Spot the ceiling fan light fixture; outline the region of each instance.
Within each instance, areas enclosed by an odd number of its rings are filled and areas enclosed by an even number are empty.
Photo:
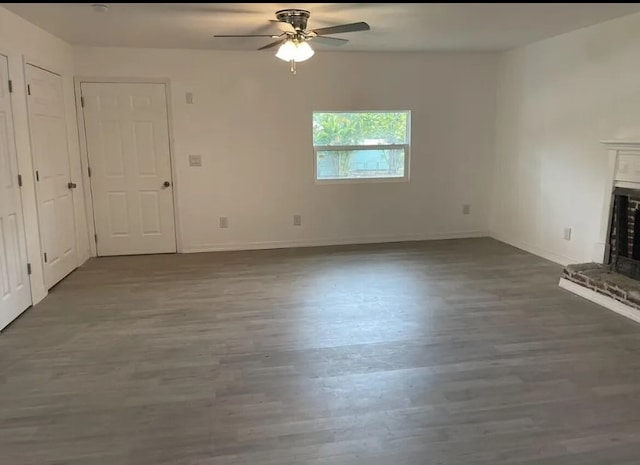
[[[279,47],[276,57],[284,61],[291,62],[289,61],[300,62],[307,60],[313,56],[315,52],[307,42],[297,42],[292,40],[288,40]]]
[[[296,74],[296,63],[308,60],[314,55],[314,51],[307,41],[313,38],[314,44],[334,46],[338,46],[348,43],[347,39],[332,37],[327,37],[331,35],[370,30],[370,26],[364,21],[319,28],[320,29],[307,30],[307,22],[310,16],[310,11],[298,9],[284,9],[276,11],[276,20],[271,20],[272,23],[277,23],[282,33],[277,35],[269,34],[230,34],[214,35],[214,37],[228,38],[239,37],[250,37],[261,38],[268,37],[276,40],[261,47],[257,50],[272,50],[278,46],[276,57],[289,63],[292,74]]]

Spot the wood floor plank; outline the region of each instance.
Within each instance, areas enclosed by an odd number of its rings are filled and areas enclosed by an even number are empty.
[[[629,465],[638,463],[640,452],[640,325],[557,288],[561,267],[489,238],[388,244],[175,255],[94,258],[54,288],[43,302],[25,313],[0,335],[0,465],[322,465],[468,465]]]

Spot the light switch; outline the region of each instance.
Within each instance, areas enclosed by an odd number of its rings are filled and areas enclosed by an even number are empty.
[[[189,155],[189,166],[196,167],[201,167],[202,165],[202,160],[201,155]]]
[[[188,104],[192,104],[194,103],[193,98],[193,93],[191,92],[187,92],[185,95],[186,99],[186,103]]]

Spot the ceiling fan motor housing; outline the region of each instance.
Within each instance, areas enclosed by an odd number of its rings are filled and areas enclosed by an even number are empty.
[[[298,9],[284,9],[276,12],[276,16],[277,20],[291,24],[297,31],[305,31],[307,26],[307,22],[310,16],[310,12],[306,10]]]

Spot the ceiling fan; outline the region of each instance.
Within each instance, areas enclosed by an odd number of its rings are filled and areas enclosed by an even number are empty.
[[[213,35],[217,38],[268,37],[277,40],[259,48],[258,50],[265,50],[280,46],[275,56],[291,63],[291,73],[296,74],[296,62],[304,61],[312,57],[314,52],[308,42],[312,41],[321,45],[338,46],[343,45],[349,41],[343,38],[327,37],[328,35],[371,30],[367,22],[358,22],[307,30],[307,23],[311,12],[301,9],[284,9],[275,12],[276,20],[269,20],[278,26],[283,31],[279,34],[251,34]]]

